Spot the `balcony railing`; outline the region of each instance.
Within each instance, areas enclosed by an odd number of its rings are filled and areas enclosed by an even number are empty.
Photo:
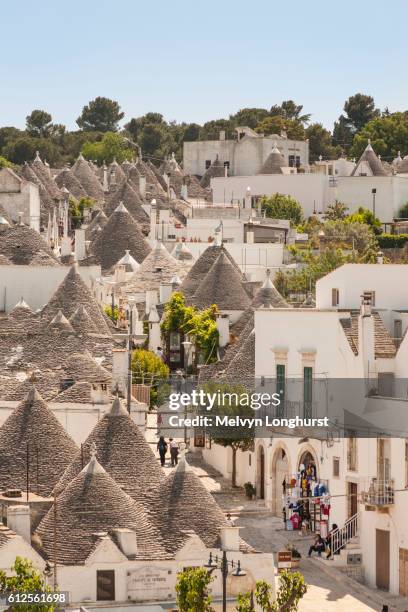
[[[394,480],[382,480],[372,479],[367,491],[362,492],[362,502],[366,505],[381,507],[386,507],[394,504]]]

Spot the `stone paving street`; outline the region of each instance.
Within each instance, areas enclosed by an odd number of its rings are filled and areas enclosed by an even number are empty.
[[[408,602],[375,589],[370,589],[349,578],[338,570],[330,566],[329,562],[323,562],[315,558],[307,559],[307,551],[313,536],[302,537],[299,532],[289,532],[285,530],[281,519],[273,516],[264,506],[262,501],[248,501],[240,488],[231,488],[231,483],[225,479],[213,468],[204,462],[200,453],[187,452],[187,460],[206,487],[213,495],[223,510],[231,512],[236,524],[242,527],[242,537],[257,550],[276,553],[284,548],[287,543],[293,543],[303,556],[299,567],[308,585],[308,591],[299,606],[299,612],[360,612],[381,611],[383,604],[388,604],[390,612],[408,612]],[[153,449],[157,438],[152,421],[148,437]],[[171,470],[169,459],[164,469],[167,472]]]

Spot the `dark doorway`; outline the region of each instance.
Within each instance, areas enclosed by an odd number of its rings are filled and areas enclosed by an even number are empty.
[[[97,601],[115,601],[115,574],[114,570],[97,570]]]
[[[357,483],[348,482],[347,486],[348,490],[348,519],[356,514],[358,510],[357,489]]]
[[[384,530],[376,529],[376,587],[387,591],[389,590],[390,576],[390,532]]]
[[[258,498],[263,499],[265,498],[265,456],[263,447],[261,446],[258,452],[258,492],[257,494]]]

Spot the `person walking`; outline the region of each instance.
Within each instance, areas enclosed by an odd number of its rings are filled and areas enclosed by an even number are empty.
[[[172,438],[170,438],[170,448],[171,466],[174,467],[178,464],[179,445],[177,441]]]
[[[159,440],[157,444],[157,449],[159,453],[161,465],[163,468],[165,464],[165,458],[167,451],[168,446],[166,440],[165,442],[164,436],[160,436]]]

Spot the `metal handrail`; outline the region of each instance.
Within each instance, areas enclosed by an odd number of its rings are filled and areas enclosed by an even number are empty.
[[[359,513],[356,513],[346,521],[344,525],[332,532],[330,536],[331,544],[331,555],[335,554],[341,549],[357,535],[359,526]]]

